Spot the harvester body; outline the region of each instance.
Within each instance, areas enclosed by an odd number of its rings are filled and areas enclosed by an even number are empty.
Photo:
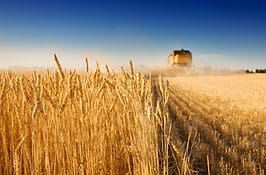
[[[175,50],[170,54],[169,58],[169,62],[170,66],[173,66],[177,65],[187,67],[191,67],[192,63],[192,53],[188,50],[180,49],[182,50]]]

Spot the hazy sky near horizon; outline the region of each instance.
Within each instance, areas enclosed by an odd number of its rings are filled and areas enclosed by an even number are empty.
[[[136,65],[167,66],[167,58],[171,50],[183,48],[192,50],[195,66],[209,66],[227,68],[266,68],[266,3],[262,0],[190,0],[162,1],[135,0],[125,1],[113,0],[105,1],[101,0],[87,1],[78,0],[74,1],[44,0],[0,0],[0,68],[12,66],[24,66],[49,67],[54,65],[52,58],[54,52],[57,53],[63,65],[67,67],[82,67],[84,57],[88,57],[93,65],[98,59],[101,64],[109,64],[114,67],[127,64],[128,60],[132,59]]]

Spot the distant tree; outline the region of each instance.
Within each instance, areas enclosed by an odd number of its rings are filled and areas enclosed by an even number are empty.
[[[256,69],[256,71],[254,72],[259,73],[266,73],[266,69]]]
[[[255,73],[251,70],[248,70],[248,69],[244,72],[249,73]]]

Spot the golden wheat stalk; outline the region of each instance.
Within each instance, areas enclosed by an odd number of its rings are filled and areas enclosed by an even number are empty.
[[[130,63],[130,75],[132,79],[134,76],[134,72],[133,63],[130,59],[129,65]]]
[[[86,64],[86,72],[89,73],[89,67],[88,58],[86,56],[85,60]]]
[[[54,59],[56,63],[58,69],[63,80],[65,77],[65,76],[60,63],[55,53],[54,55]]]

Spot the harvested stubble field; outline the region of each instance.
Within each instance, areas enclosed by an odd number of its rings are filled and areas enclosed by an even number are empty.
[[[266,168],[265,151],[265,107],[260,102],[265,102],[265,77],[255,76],[250,78],[258,89],[254,90],[250,87],[245,87],[246,75],[235,80],[241,79],[243,83],[235,88],[234,79],[227,81],[230,87],[226,89],[218,84],[222,81],[226,82],[227,78],[193,77],[167,78],[170,83],[164,82],[161,77],[155,78],[135,72],[131,61],[128,73],[122,68],[118,74],[106,67],[106,73],[102,73],[97,63],[95,72],[90,70],[86,59],[86,72],[64,71],[55,55],[55,61],[59,70],[54,72],[48,71],[44,73],[35,72],[24,74],[13,72],[0,73],[0,174],[108,174],[135,174],[139,175],[162,174],[264,174]],[[223,97],[229,94],[231,90],[235,90],[236,96]],[[250,91],[246,94],[245,89]]]
[[[188,136],[193,139],[188,146],[190,154],[188,161],[193,169],[205,174],[209,171],[213,174],[265,174],[266,166],[266,75],[260,74],[253,75],[242,74],[238,75],[202,76],[182,76],[174,78],[167,78],[170,82],[170,97],[169,102],[170,118],[174,118],[175,126],[177,135],[174,137],[179,138],[180,142],[186,143]]]

